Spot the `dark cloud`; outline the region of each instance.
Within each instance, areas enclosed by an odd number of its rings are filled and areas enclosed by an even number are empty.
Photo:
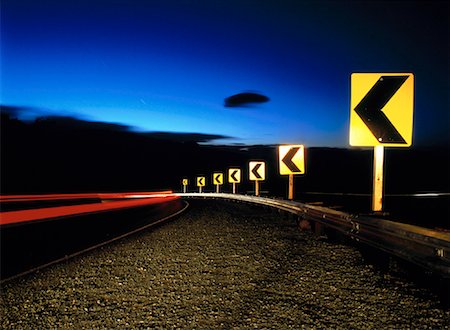
[[[11,117],[16,118],[20,112],[26,111],[29,108],[23,107],[14,106],[4,105],[0,105],[0,113],[3,114],[7,115]]]
[[[270,99],[266,96],[258,93],[252,92],[242,92],[244,93],[239,93],[226,98],[225,97],[224,103],[225,107],[240,107],[247,106],[251,104],[268,102]]]
[[[0,113],[11,118],[18,119],[25,122],[33,122],[34,127],[39,127],[45,129],[55,129],[67,131],[90,130],[106,131],[125,132],[130,130],[129,126],[118,124],[83,120],[72,116],[62,116],[53,114],[49,115],[45,114],[45,109],[31,107],[0,105]]]
[[[183,142],[188,142],[205,143],[221,139],[228,139],[232,138],[228,136],[208,134],[196,133],[184,133],[162,132],[151,132],[149,133],[145,133],[145,135],[152,138],[164,140],[168,141]]]
[[[216,140],[231,139],[232,137],[214,134],[192,133],[162,132],[135,132],[132,127],[118,124],[83,120],[75,117],[68,116],[48,115],[34,117],[32,125],[37,128],[45,130],[71,132],[86,132],[90,131],[105,132],[113,132],[126,133],[130,135],[141,136],[156,140],[161,140],[173,142],[188,143],[208,143]],[[0,113],[11,118],[22,120],[23,115],[27,113],[38,113],[43,110],[37,108],[17,106],[0,105]]]

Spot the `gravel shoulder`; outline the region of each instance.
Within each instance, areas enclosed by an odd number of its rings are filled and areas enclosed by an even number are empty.
[[[348,246],[331,243],[315,237],[309,232],[299,232],[294,221],[280,214],[248,205],[219,201],[193,200],[187,212],[168,224],[146,231],[40,272],[5,284],[1,289],[0,309],[1,313],[0,328],[5,329],[74,329],[193,328],[200,329],[223,328],[271,328],[396,329],[415,328],[447,329],[450,323],[450,311],[441,309],[435,296],[405,280],[381,274],[365,263],[357,250]]]

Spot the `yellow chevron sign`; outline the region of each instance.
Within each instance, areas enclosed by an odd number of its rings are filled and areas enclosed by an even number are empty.
[[[351,146],[375,146],[398,147],[408,147],[412,145],[413,120],[414,94],[414,75],[411,73],[353,73],[351,76],[351,94],[350,127],[349,142]]]
[[[204,187],[206,184],[206,178],[204,177],[197,177],[197,186],[200,187]]]
[[[265,179],[265,162],[259,161],[253,161],[249,162],[249,180],[254,181],[264,181]]]
[[[222,185],[224,181],[223,178],[223,173],[214,173],[213,176],[213,184],[216,185]]]
[[[230,168],[228,171],[228,182],[231,183],[240,183],[241,181],[241,169],[237,168]]]
[[[300,174],[305,174],[304,155],[304,145],[286,145],[284,146],[279,146],[279,170],[281,175]]]

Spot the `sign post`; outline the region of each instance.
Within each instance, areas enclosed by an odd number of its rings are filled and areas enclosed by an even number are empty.
[[[205,185],[205,181],[206,181],[205,177],[197,177],[197,185],[199,188],[199,193],[202,193],[202,187],[206,186]]]
[[[249,178],[251,181],[255,181],[255,195],[258,196],[260,195],[259,182],[260,181],[264,181],[265,179],[265,162],[261,161],[250,161],[249,164]]]
[[[374,170],[373,177],[373,186],[372,207],[372,211],[381,211],[383,204],[383,180],[384,150],[384,146],[374,146],[374,161],[373,166]]]
[[[294,198],[294,176],[293,174],[289,174],[289,185],[288,198],[289,200],[293,200]]]
[[[352,73],[351,79],[350,138],[350,146],[365,146],[374,147],[373,180],[372,212],[383,211],[383,179],[384,157],[384,147],[408,147],[412,145],[414,94],[414,75],[410,73]]]
[[[236,185],[241,182],[241,169],[237,168],[230,168],[228,171],[228,182],[232,183],[233,190],[233,194],[236,194]]]
[[[289,182],[288,199],[293,201],[294,197],[294,175],[305,174],[304,153],[304,149],[305,149],[303,145],[287,145],[285,146],[279,146],[279,169],[280,175],[289,175]]]
[[[216,193],[219,193],[220,191],[220,185],[224,184],[223,183],[223,173],[214,173],[213,176],[213,184],[217,185],[216,186]]]

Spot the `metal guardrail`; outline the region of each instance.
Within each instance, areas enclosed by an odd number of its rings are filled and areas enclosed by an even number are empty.
[[[179,197],[190,198],[214,198],[245,202],[272,207],[288,212],[302,218],[325,226],[343,234],[357,241],[413,263],[450,279],[450,234],[434,230],[387,220],[348,214],[343,212],[321,206],[311,205],[293,201],[247,195],[219,193],[183,193],[154,192],[150,193],[129,193],[124,195],[114,194],[114,196],[104,195],[107,200],[116,198],[120,201],[103,204],[91,204],[6,212],[0,213],[0,225],[12,222],[18,222],[51,217],[86,212],[99,211],[99,209],[91,210],[85,210],[84,208],[116,208],[116,203],[128,203],[124,205],[117,205],[117,207],[126,207],[144,204],[148,201],[158,202],[158,197],[164,197],[165,201]],[[0,202],[19,201],[27,201],[37,196],[4,196]],[[40,200],[56,196],[38,196]],[[83,208],[82,210],[71,210],[74,208]],[[56,210],[59,214],[53,214]]]
[[[450,278],[450,234],[407,224],[387,220],[348,214],[343,212],[323,207],[292,201],[236,194],[216,193],[178,193],[177,196],[188,198],[213,198],[247,202],[276,208],[294,214],[301,218],[318,223],[333,229],[357,241],[401,258],[448,278]]]

